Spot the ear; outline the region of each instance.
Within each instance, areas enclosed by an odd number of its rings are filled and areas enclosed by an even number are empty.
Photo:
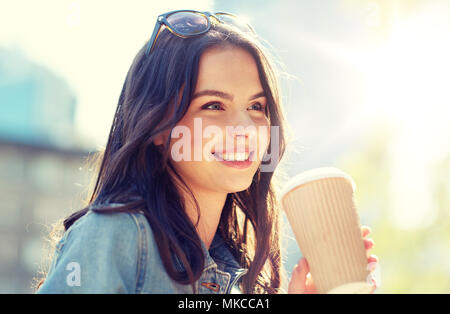
[[[153,142],[155,146],[158,146],[163,145],[164,142],[163,135],[161,134],[155,138]]]
[[[153,142],[155,146],[163,146],[166,142],[166,141],[169,136],[170,132],[171,131],[167,132],[168,131],[161,133],[155,137],[154,141]]]
[[[158,152],[161,153],[163,152],[164,146],[164,139],[163,135],[159,135],[153,140],[153,144]]]

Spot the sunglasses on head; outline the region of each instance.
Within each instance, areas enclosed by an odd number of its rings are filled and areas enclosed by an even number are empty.
[[[244,32],[255,34],[255,32],[251,26],[240,18],[230,13],[218,12],[213,14],[209,12],[203,12],[191,10],[176,10],[159,15],[153,31],[153,33],[146,49],[146,57],[150,54],[154,46],[163,24],[170,32],[179,37],[186,38],[202,34],[208,32],[210,29],[213,18],[214,22],[223,23],[233,26]]]

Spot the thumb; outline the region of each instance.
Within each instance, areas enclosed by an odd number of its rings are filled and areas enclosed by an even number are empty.
[[[305,258],[304,257],[299,260],[299,261],[294,267],[289,285],[288,289],[288,293],[291,294],[301,294],[306,292],[306,283],[307,275],[309,272],[309,268],[308,263],[307,263]]]

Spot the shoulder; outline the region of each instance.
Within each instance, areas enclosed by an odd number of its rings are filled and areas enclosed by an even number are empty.
[[[116,293],[120,292],[139,293],[142,285],[142,279],[145,274],[146,266],[145,262],[148,249],[148,229],[144,214],[123,212],[111,213],[100,213],[89,210],[86,214],[77,220],[65,233],[56,248],[56,253],[47,277],[43,285],[42,292],[73,293],[95,292],[106,293]],[[72,265],[76,265],[80,275],[79,285],[68,285],[67,280]]]
[[[62,240],[59,245],[59,249],[64,250],[64,246],[70,243],[72,244],[76,243],[84,245],[86,249],[88,248],[95,249],[100,247],[104,250],[109,250],[116,254],[127,253],[125,254],[135,253],[132,255],[140,255],[147,245],[149,233],[149,227],[145,217],[142,213],[136,212],[124,212],[110,213],[96,212],[89,210],[86,214],[75,222],[65,233]]]
[[[89,210],[85,215],[80,218],[66,231],[65,236],[69,236],[73,233],[78,233],[79,231],[83,231],[83,233],[102,235],[113,235],[115,234],[125,236],[131,236],[137,234],[138,230],[138,214],[126,212],[106,213]]]

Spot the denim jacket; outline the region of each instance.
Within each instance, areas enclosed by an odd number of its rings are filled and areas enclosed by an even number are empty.
[[[89,210],[86,214],[77,220],[65,233],[56,246],[55,252],[46,279],[36,293],[159,293],[163,294],[182,293],[192,293],[192,286],[179,284],[171,279],[165,271],[151,228],[143,213],[99,213]],[[198,293],[220,294],[241,293],[239,286],[240,279],[249,271],[241,267],[235,259],[217,232],[208,251],[202,241],[202,246],[206,257],[204,270],[195,285]]]

